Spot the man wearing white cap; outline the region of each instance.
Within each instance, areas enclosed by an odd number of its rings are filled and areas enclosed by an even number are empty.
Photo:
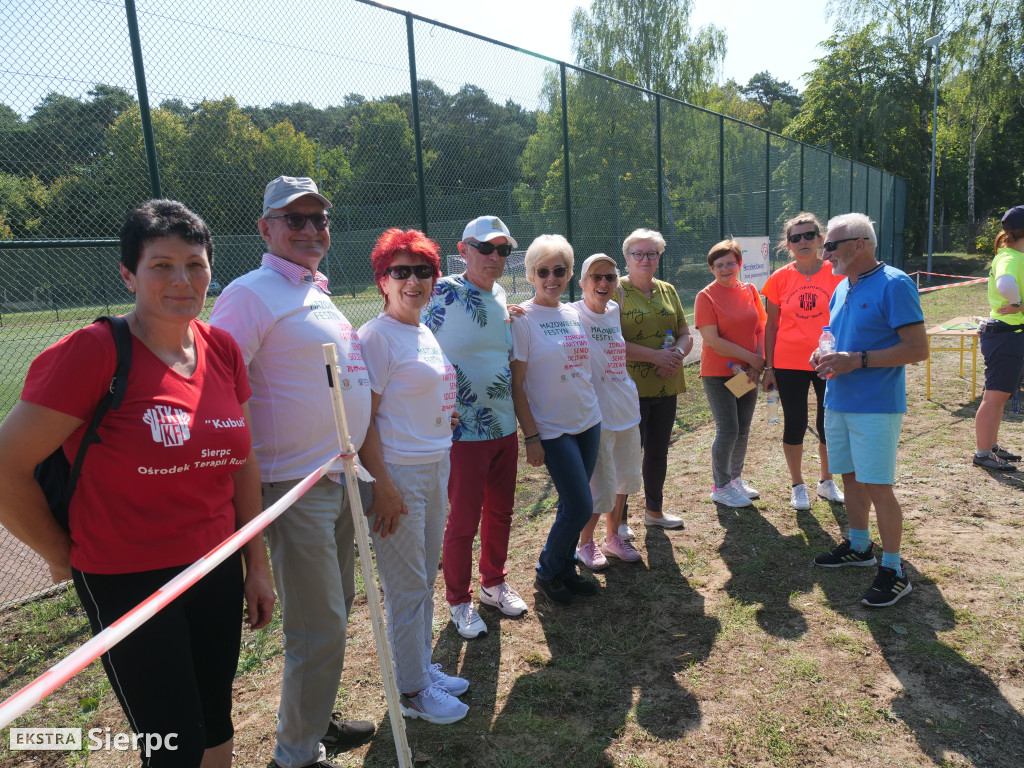
[[[473,605],[471,589],[474,539],[479,528],[481,541],[480,570],[480,601],[511,617],[522,616],[528,609],[521,597],[506,581],[506,564],[512,520],[518,454],[517,427],[511,396],[510,356],[512,341],[505,291],[497,281],[504,271],[506,259],[517,244],[504,223],[496,216],[480,216],[467,225],[457,249],[467,265],[464,273],[439,279],[432,299],[423,312],[423,323],[430,328],[457,372],[456,406],[461,420],[453,435],[449,489],[450,511],[443,540],[442,563],[451,618],[461,636],[470,639],[485,635],[488,628]]]
[[[375,516],[375,527],[390,531],[402,509],[402,499],[385,471],[376,430],[370,422],[370,387],[356,331],[330,299],[326,276],[317,269],[330,246],[328,201],[310,178],[280,176],[267,185],[258,229],[267,245],[260,267],[236,279],[220,295],[209,322],[230,332],[243,352],[253,393],[250,401],[254,450],[260,461],[264,507],[269,506],[339,451],[321,345],[334,342],[350,374],[343,383],[345,410],[352,441],[368,471],[376,478],[369,515]],[[347,495],[343,486],[325,476],[267,528],[275,584],[282,604],[285,660],[274,761],[279,768],[334,768],[325,751],[353,747],[373,737],[374,724],[363,721],[345,721],[333,715],[343,665],[347,620],[354,596],[354,532]]]

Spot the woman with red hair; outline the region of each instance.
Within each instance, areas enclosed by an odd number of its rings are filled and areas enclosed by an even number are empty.
[[[459,417],[455,410],[456,374],[429,328],[420,323],[420,312],[431,296],[440,271],[439,246],[420,231],[391,228],[382,233],[371,256],[375,281],[384,299],[384,312],[358,329],[371,387],[371,419],[376,425],[387,470],[403,498],[405,513],[397,524],[388,527],[375,520],[372,538],[388,616],[387,632],[396,663],[396,676],[404,715],[438,724],[452,723],[465,717],[469,707],[457,698],[469,688],[468,680],[443,674],[440,664],[431,664],[434,585],[446,519],[451,432]]]

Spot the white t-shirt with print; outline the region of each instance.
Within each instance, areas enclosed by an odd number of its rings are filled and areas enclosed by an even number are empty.
[[[619,306],[615,301],[609,301],[603,314],[594,313],[581,300],[570,304],[579,314],[590,345],[592,381],[600,405],[602,428],[616,431],[628,429],[640,423],[638,390],[626,367],[626,344],[621,330]]]
[[[443,458],[452,444],[451,414],[455,407],[456,391],[456,376],[454,368],[444,355],[433,334],[425,325],[412,326],[382,314],[363,325],[359,331],[363,355],[373,392],[381,395],[375,419],[381,442],[384,461],[392,464],[415,465],[433,463]]]
[[[527,362],[524,388],[540,437],[546,440],[565,434],[578,434],[601,422],[601,412],[591,378],[590,346],[579,315],[570,305],[560,303],[555,309],[538,305],[531,300],[522,305],[525,315],[512,322],[513,360]]]

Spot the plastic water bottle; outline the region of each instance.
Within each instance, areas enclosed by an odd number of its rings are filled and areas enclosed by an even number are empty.
[[[825,326],[818,342],[818,349],[822,355],[834,353],[836,349],[836,341],[834,335],[832,334],[829,326]],[[829,379],[833,376],[830,372],[821,378]]]
[[[836,348],[836,340],[831,331],[829,326],[825,326],[821,335],[818,342],[818,349],[823,354],[827,354],[835,352]]]
[[[732,375],[736,375],[745,372],[746,370],[743,366],[738,363],[730,362],[727,364],[731,371]]]
[[[770,425],[778,425],[780,421],[779,416],[779,395],[776,388],[773,386],[766,391],[767,423]]]
[[[663,342],[661,349],[669,349],[675,347],[675,341],[673,333],[671,330],[667,330]]]

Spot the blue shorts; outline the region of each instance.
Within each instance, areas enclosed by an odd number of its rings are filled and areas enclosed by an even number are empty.
[[[837,411],[825,408],[825,429],[827,436],[829,470],[836,474],[854,474],[857,482],[872,484],[894,485],[897,448],[903,417],[903,413],[854,413]]]
[[[1002,332],[998,333],[981,333],[980,344],[985,362],[985,389],[1007,393],[1012,393],[1016,391],[1024,369],[1024,332]]]

